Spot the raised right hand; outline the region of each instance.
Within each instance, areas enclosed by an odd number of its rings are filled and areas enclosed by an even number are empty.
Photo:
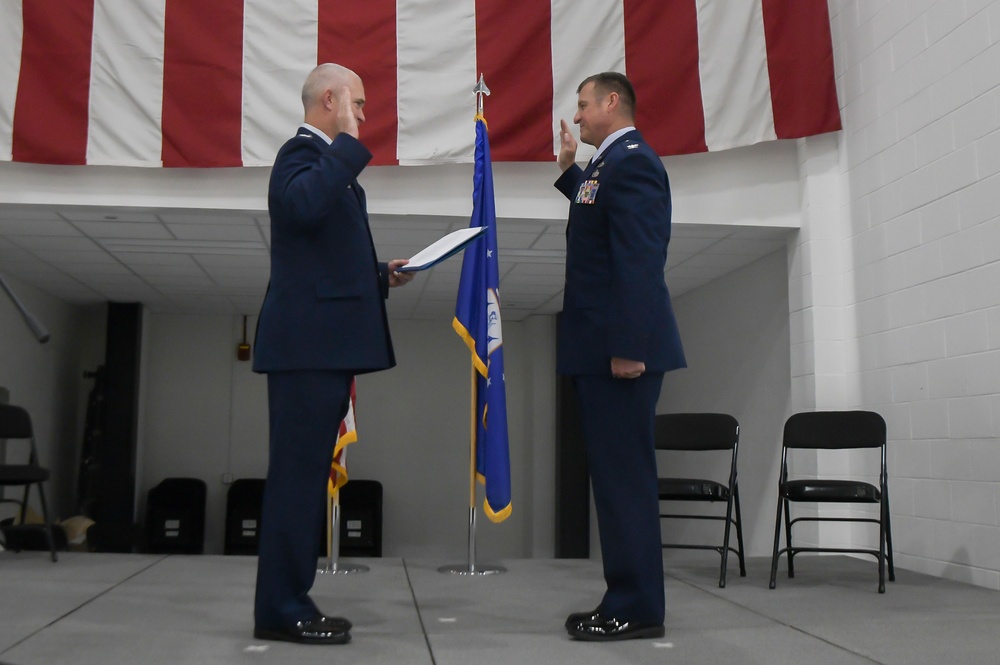
[[[337,97],[338,102],[337,125],[340,132],[347,133],[355,138],[359,138],[359,130],[350,88],[344,85]]]
[[[574,164],[578,145],[569,127],[568,123],[564,120],[560,120],[561,126],[561,130],[559,134],[560,140],[560,150],[557,160],[560,168],[564,171]]]

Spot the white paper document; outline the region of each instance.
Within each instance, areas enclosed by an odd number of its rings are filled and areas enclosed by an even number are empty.
[[[485,226],[462,229],[449,233],[411,257],[408,264],[397,269],[400,272],[425,270],[448,258],[462,250],[469,244],[488,230]]]

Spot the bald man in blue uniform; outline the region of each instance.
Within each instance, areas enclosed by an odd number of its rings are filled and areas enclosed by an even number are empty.
[[[577,144],[565,120],[561,121],[559,164],[564,172],[554,185],[571,201],[567,231],[566,281],[557,352],[557,372],[571,376],[577,395],[597,516],[607,590],[596,610],[571,614],[565,624],[570,635],[579,640],[606,641],[664,636],[665,603],[653,423],[665,371],[687,366],[664,277],[671,226],[671,204],[668,177],[659,158],[634,127],[635,93],[629,80],[619,73],[603,73],[585,79],[578,89],[578,109],[574,119],[582,141],[599,149],[585,170],[575,164]]]
[[[312,70],[301,92],[306,118],[296,135],[285,143],[276,157],[269,184],[268,205],[271,222],[271,279],[260,314],[255,344],[254,371],[267,374],[270,438],[269,466],[263,503],[255,609],[255,638],[314,644],[341,644],[350,640],[350,621],[322,614],[308,594],[315,579],[330,467],[339,426],[348,409],[351,383],[356,374],[387,369],[395,364],[384,301],[390,288],[411,281],[413,274],[396,272],[407,260],[378,263],[369,227],[365,195],[356,178],[373,156],[358,140],[365,99],[363,84],[354,72],[329,62]]]

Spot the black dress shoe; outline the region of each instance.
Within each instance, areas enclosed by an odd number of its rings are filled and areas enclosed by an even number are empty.
[[[284,629],[267,629],[255,626],[254,637],[258,639],[290,642],[304,644],[344,644],[350,641],[351,637],[349,630],[351,623],[344,618],[320,616],[313,619],[297,622],[294,626]]]
[[[343,617],[333,617],[329,616],[321,615],[321,620],[327,622],[332,626],[337,626],[341,627],[346,630],[350,630],[352,627],[352,623],[347,619]]]
[[[567,618],[564,625],[568,629],[579,623],[594,621],[599,615],[599,609],[595,609],[589,612],[583,612],[571,613]]]
[[[622,620],[601,614],[597,614],[592,620],[579,622],[569,627],[568,632],[575,639],[586,641],[614,641],[631,639],[654,638],[664,637],[665,631],[663,624],[640,623]]]

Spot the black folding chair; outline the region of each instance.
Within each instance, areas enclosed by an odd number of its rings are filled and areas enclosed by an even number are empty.
[[[895,581],[887,485],[886,424],[879,414],[867,411],[821,411],[794,414],[785,422],[779,483],[769,588],[775,589],[778,559],[781,554],[787,554],[788,578],[794,578],[793,556],[802,552],[837,552],[874,555],[878,562],[878,593],[885,593],[885,567],[888,560],[889,580]],[[878,486],[860,480],[819,478],[789,479],[788,456],[790,449],[828,450],[875,449],[880,450],[881,464]],[[792,545],[792,525],[801,521],[820,522],[852,522],[879,524],[879,548],[875,549],[864,548],[804,547]],[[815,516],[790,517],[790,502],[808,502],[846,504],[879,504],[879,518]],[[783,512],[787,546],[779,550]]]
[[[731,415],[711,413],[658,414],[655,424],[655,444],[658,451],[730,451],[725,468],[728,477],[720,481],[704,478],[686,478],[662,477],[657,480],[659,501],[710,502],[724,502],[726,506],[725,515],[662,513],[660,518],[669,519],[724,521],[722,544],[688,544],[664,543],[662,548],[714,550],[721,555],[719,586],[725,588],[729,551],[734,552],[738,558],[741,578],[746,576],[737,473],[737,454],[739,434],[739,424]],[[730,547],[730,532],[733,524],[736,528],[738,548]]]
[[[0,487],[25,487],[21,500],[0,498],[0,502],[13,503],[19,505],[19,520],[21,524],[10,528],[19,531],[32,528],[43,529],[53,562],[57,562],[56,539],[47,508],[43,485],[50,477],[48,469],[40,465],[37,447],[29,414],[24,408],[0,403],[0,439],[6,439],[8,444],[15,440],[29,441],[30,448],[26,463],[18,464],[0,463]],[[27,513],[29,490],[32,485],[37,486],[44,524],[36,525],[28,525],[23,523]],[[8,538],[6,544],[13,549],[19,549],[25,538]]]

